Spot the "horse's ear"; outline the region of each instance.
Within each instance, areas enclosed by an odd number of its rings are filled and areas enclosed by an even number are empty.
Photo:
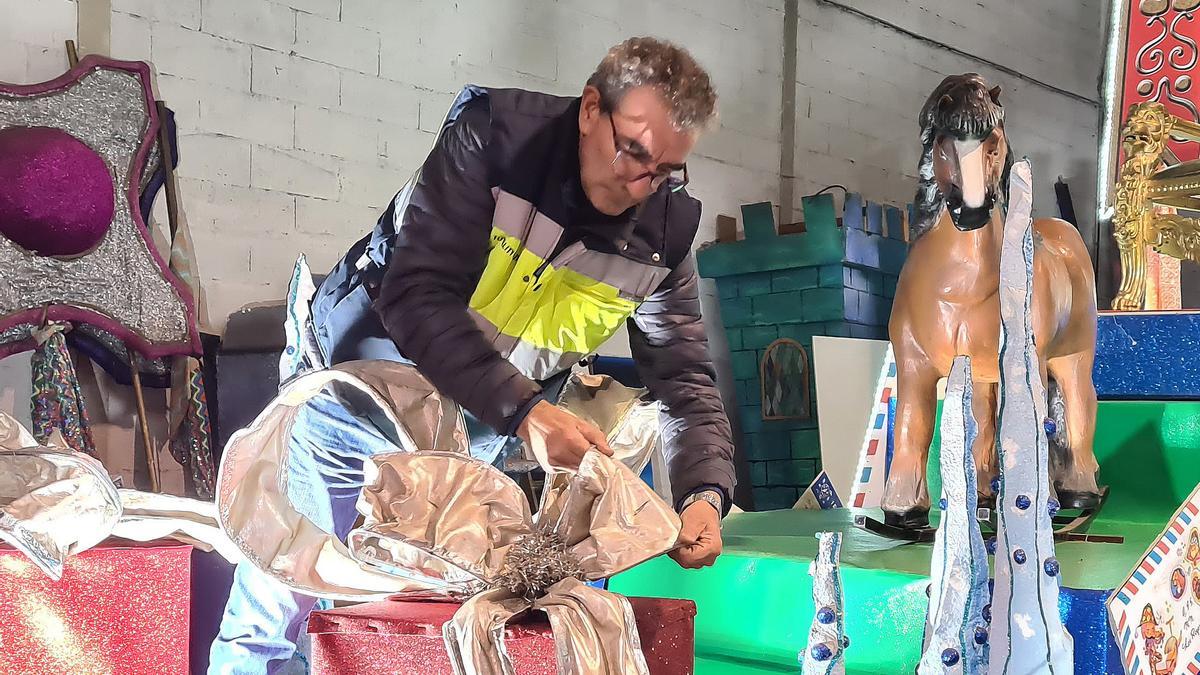
[[[1001,88],[999,85],[995,85],[989,92],[990,97],[994,104],[1000,104],[999,98],[1000,99]]]

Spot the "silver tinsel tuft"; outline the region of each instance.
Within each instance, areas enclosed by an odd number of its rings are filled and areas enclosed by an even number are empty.
[[[583,580],[583,570],[577,558],[570,552],[557,534],[551,531],[535,531],[518,539],[507,554],[502,575],[495,585],[530,600],[542,596],[551,585],[570,577]]]

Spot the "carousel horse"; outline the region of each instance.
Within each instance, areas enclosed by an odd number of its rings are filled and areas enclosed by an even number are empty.
[[[899,278],[889,328],[897,365],[898,397],[895,428],[895,447],[883,503],[886,524],[907,529],[926,527],[930,502],[926,482],[926,465],[935,422],[938,380],[947,376],[956,355],[969,355],[973,366],[973,413],[979,429],[973,449],[978,474],[979,502],[984,507],[995,502],[993,479],[999,474],[995,452],[1000,329],[999,266],[1010,169],[1015,159],[1005,133],[999,86],[990,89],[978,74],[947,77],[932,93],[920,112],[922,151],[910,251]],[[1091,378],[1097,333],[1094,271],[1084,243],[1076,228],[1061,219],[1043,218],[1034,220],[1032,323],[1043,383],[1059,393],[1064,413],[1061,425],[1045,422],[1052,441],[1052,481],[1062,508],[1093,509],[1100,503],[1093,446],[1097,396]]]

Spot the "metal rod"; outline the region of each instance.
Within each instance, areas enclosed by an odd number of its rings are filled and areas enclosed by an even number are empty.
[[[138,358],[136,353],[131,349],[127,347],[131,372],[131,376],[138,413],[139,421],[145,449],[148,470],[150,477],[151,491],[158,494],[161,490],[157,452],[150,434],[145,404],[138,366]]]
[[[79,60],[76,45],[74,40],[66,40],[65,44],[69,66],[73,68],[78,64]]]
[[[1151,200],[1155,205],[1166,206],[1191,210],[1200,210],[1200,199],[1190,195],[1181,196],[1156,197]]]
[[[1200,124],[1172,115],[1176,119],[1170,133],[1173,138],[1184,141],[1200,141]]]
[[[1193,175],[1165,179],[1153,178],[1147,182],[1147,194],[1152,199],[1156,199],[1161,196],[1193,196],[1200,193],[1200,175]]]
[[[796,0],[785,0],[784,11],[784,34],[782,74],[782,105],[780,135],[781,152],[780,163],[779,227],[794,222],[795,152],[796,98],[797,40],[798,9]]]

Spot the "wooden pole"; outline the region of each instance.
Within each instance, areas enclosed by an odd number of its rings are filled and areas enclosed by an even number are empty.
[[[133,350],[127,347],[129,357],[131,377],[133,385],[139,420],[147,461],[147,466],[150,477],[151,491],[157,493],[161,491],[160,478],[157,451],[150,434],[145,404],[138,366],[138,356]]]
[[[162,165],[164,172],[164,185],[166,196],[167,210],[170,238],[173,247],[178,227],[178,198],[175,180],[173,160],[167,123],[167,110],[165,104],[161,101],[156,101],[156,105],[159,122],[158,138]]]
[[[74,40],[67,40],[65,43],[69,65],[72,69],[78,64],[79,60],[76,45]]]

